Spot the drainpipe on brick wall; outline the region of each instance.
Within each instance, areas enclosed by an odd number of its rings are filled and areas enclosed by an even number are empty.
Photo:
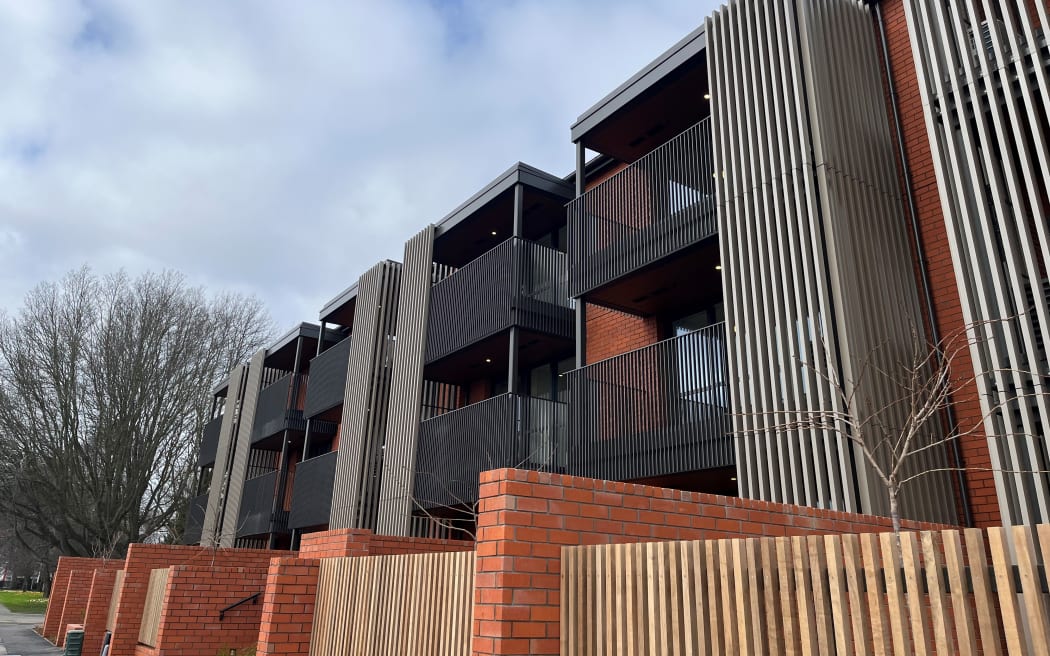
[[[940,347],[941,338],[937,325],[926,257],[921,240],[921,233],[918,221],[911,173],[907,157],[899,107],[899,102],[890,59],[888,41],[881,3],[875,2],[874,13],[878,28],[886,71],[887,83],[890,96],[906,198],[920,271],[926,309],[931,337],[937,349],[938,360],[943,362],[944,355]],[[952,452],[964,515],[965,526],[970,527],[974,525],[969,497],[965,481],[963,460],[958,440],[951,440]],[[953,408],[950,403],[946,408],[946,417],[949,427],[950,434],[958,434],[958,425]]]

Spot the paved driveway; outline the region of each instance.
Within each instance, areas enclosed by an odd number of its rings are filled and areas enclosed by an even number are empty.
[[[33,627],[43,623],[43,615],[20,614],[12,613],[0,604],[0,656],[53,656],[62,654],[64,650],[54,647],[34,632]]]

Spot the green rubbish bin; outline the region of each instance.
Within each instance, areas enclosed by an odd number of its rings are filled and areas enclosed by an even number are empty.
[[[84,634],[84,630],[69,630],[66,635],[64,656],[82,656]]]

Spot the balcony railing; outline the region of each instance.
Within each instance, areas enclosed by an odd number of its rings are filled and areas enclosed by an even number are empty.
[[[244,485],[237,528],[237,537],[265,534],[270,532],[270,523],[277,486],[279,471],[273,471],[267,474],[247,480]],[[277,511],[275,532],[281,532],[286,530],[288,525],[288,512],[279,507]]]
[[[720,323],[566,373],[569,411],[566,470],[568,474],[611,480],[632,480],[733,465],[735,461],[732,437],[729,433],[725,324]]]
[[[182,544],[191,545],[199,544],[201,539],[203,525],[208,498],[209,494],[204,494],[191,499],[188,510],[182,538]]]
[[[351,343],[351,337],[347,337],[311,360],[310,367],[309,386],[306,393],[304,411],[305,417],[312,417],[343,403],[345,392]]]
[[[503,394],[421,422],[415,479],[414,502],[425,508],[470,504],[478,500],[478,477],[481,472],[491,469],[510,467],[548,471],[560,471],[563,454],[560,447],[566,416],[565,404],[542,399],[511,394]]]
[[[293,529],[316,526],[329,523],[330,510],[337,452],[331,452],[302,462],[297,465],[288,526]]]
[[[567,284],[565,254],[523,239],[510,238],[433,286],[430,299],[430,314],[427,332],[426,363],[434,362],[456,351],[513,326],[571,339],[573,319]]]
[[[302,394],[307,383],[307,376],[303,375],[288,374],[262,389],[258,398],[252,434],[253,443],[274,435],[286,429],[305,431],[305,419],[297,397]]]
[[[204,427],[198,462],[198,467],[203,467],[214,463],[216,458],[219,436],[222,420],[222,416],[211,419]]]
[[[571,296],[578,297],[612,282],[717,233],[716,203],[711,142],[710,119],[705,119],[677,136],[571,202],[568,208],[569,291]]]

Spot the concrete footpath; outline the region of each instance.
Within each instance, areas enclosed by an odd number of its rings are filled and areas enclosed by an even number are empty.
[[[0,604],[0,656],[53,656],[62,654],[64,650],[53,646],[33,631],[33,627],[42,624],[44,619],[42,615],[13,613]]]

